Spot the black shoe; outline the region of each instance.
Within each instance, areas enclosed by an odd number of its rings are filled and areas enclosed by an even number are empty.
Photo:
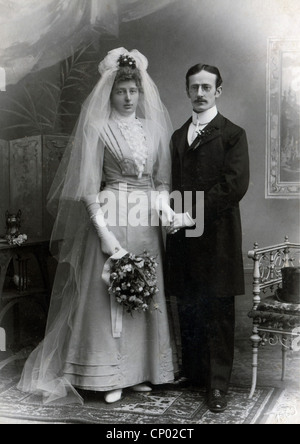
[[[216,413],[220,413],[225,411],[227,407],[227,402],[226,398],[225,393],[217,389],[213,389],[209,391],[208,400],[208,407],[211,412]]]
[[[186,377],[185,376],[181,376],[177,378],[176,378],[174,382],[172,383],[175,385],[179,388],[185,388],[190,386],[191,384],[190,380]]]
[[[207,383],[200,379],[189,378],[184,376],[181,377],[175,380],[174,385],[175,385],[181,388],[186,388],[190,387],[206,389],[207,387]]]

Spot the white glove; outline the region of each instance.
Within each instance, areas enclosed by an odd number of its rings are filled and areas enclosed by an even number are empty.
[[[101,246],[102,252],[111,256],[118,251],[122,249],[120,244],[112,232],[108,230],[104,217],[104,215],[98,202],[94,200],[94,202],[85,202],[87,211],[101,241]]]
[[[156,209],[162,222],[163,227],[164,226],[170,226],[171,222],[172,221],[175,214],[175,213],[170,206],[170,199],[168,191],[161,191],[157,197],[156,199],[155,206]]]

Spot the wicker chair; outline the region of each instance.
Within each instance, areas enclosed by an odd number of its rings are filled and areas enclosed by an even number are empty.
[[[282,293],[282,269],[286,267],[292,267],[299,264],[300,244],[292,243],[288,242],[288,237],[285,237],[285,241],[281,244],[259,248],[257,243],[254,244],[254,249],[248,252],[248,257],[253,260],[253,305],[252,309],[248,315],[253,321],[253,329],[251,338],[252,346],[252,382],[249,398],[252,398],[257,384],[258,360],[258,350],[260,345],[268,344],[273,345],[280,344],[282,347],[282,372],[281,379],[283,380],[285,376],[286,360],[286,350],[299,348],[300,328],[300,304],[287,302],[280,297]]]

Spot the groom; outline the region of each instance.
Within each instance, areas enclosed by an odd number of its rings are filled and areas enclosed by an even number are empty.
[[[168,253],[168,277],[170,292],[177,296],[179,316],[181,331],[183,375],[194,385],[207,387],[208,393],[208,408],[215,413],[225,411],[227,405],[226,395],[230,380],[234,355],[235,295],[244,294],[244,279],[242,253],[242,234],[239,203],[247,191],[249,180],[249,165],[247,141],[245,131],[230,121],[218,112],[216,102],[222,93],[222,79],[218,68],[209,65],[197,64],[189,69],[186,75],[186,89],[193,108],[192,117],[179,129],[175,131],[172,137],[172,191],[180,192],[183,200],[182,211],[176,213],[170,227],[167,245]],[[204,233],[199,237],[197,210],[201,207],[199,190],[204,192]],[[192,204],[187,202],[186,196],[192,193]]]

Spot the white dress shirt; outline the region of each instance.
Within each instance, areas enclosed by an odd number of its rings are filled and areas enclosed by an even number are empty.
[[[213,107],[201,113],[197,113],[193,110],[192,121],[188,130],[188,144],[191,145],[197,136],[197,131],[202,130],[206,127],[206,125],[212,121],[216,116],[218,113],[217,107],[213,105]]]

